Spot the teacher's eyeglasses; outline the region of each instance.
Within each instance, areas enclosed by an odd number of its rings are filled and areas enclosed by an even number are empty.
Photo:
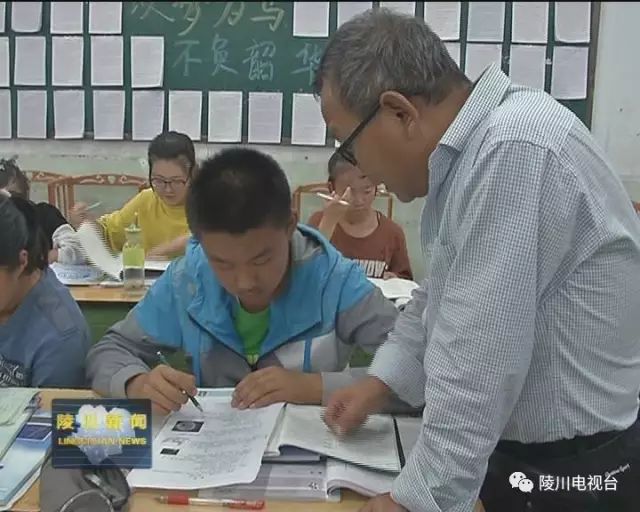
[[[356,127],[352,132],[336,150],[339,155],[350,164],[357,167],[358,163],[353,151],[353,144],[355,140],[376,115],[378,113],[380,106],[378,102],[375,107]]]

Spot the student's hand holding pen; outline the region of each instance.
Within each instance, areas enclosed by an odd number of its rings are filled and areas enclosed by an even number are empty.
[[[127,398],[135,398],[150,399],[154,410],[163,414],[178,410],[189,400],[189,396],[194,396],[198,393],[194,376],[172,368],[164,364],[160,364],[147,373],[140,374],[130,379],[126,386],[126,392]]]
[[[324,193],[321,197],[326,198],[326,203],[323,212],[322,218],[318,227],[319,231],[330,240],[337,225],[345,216],[350,207],[350,203],[352,199],[351,188],[348,187],[342,195],[338,195],[335,191],[331,193],[331,196],[325,196]]]
[[[76,229],[84,222],[90,220],[94,220],[94,218],[90,215],[90,211],[99,206],[101,203],[96,203],[92,205],[88,205],[85,203],[82,202],[74,204],[70,211],[68,220],[71,226],[72,226]]]

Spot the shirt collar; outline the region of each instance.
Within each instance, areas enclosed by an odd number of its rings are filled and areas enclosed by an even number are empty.
[[[501,102],[511,83],[510,79],[503,73],[497,64],[493,64],[483,72],[481,77],[477,80],[469,97],[441,139],[439,145],[449,146],[461,152],[477,127]]]

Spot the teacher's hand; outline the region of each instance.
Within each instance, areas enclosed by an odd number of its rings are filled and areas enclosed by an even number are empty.
[[[360,512],[407,512],[407,509],[398,504],[391,498],[390,494],[383,494],[385,495],[380,495],[368,501],[366,505],[360,509]]]

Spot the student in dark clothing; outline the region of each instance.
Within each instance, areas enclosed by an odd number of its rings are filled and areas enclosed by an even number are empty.
[[[20,197],[30,202],[34,206],[38,222],[47,239],[48,257],[49,263],[57,262],[65,264],[81,264],[85,262],[85,258],[79,242],[77,239],[75,231],[57,208],[49,203],[34,203],[29,200],[30,192],[30,183],[27,177],[20,169],[16,163],[15,158],[10,159],[0,159],[0,188],[8,195]]]

